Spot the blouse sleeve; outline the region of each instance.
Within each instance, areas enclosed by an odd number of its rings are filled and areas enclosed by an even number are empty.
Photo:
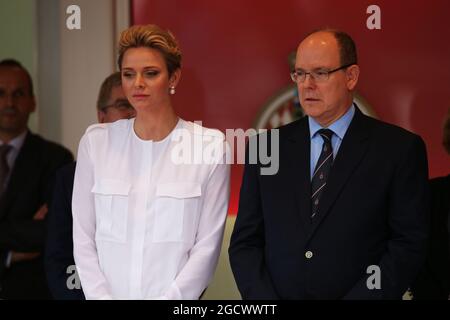
[[[188,299],[198,299],[202,292],[207,287],[213,276],[217,265],[222,243],[229,200],[230,166],[226,162],[226,153],[225,151],[228,146],[225,141],[223,156],[218,158],[212,169],[203,194],[203,205],[200,214],[200,219],[195,242],[190,251],[190,255],[188,260],[172,284],[168,291],[164,294],[164,298],[171,300]]]
[[[93,187],[94,181],[93,163],[91,159],[91,148],[90,144],[89,133],[86,133],[82,138],[79,145],[75,176],[72,202],[74,257],[78,274],[86,299],[112,299],[110,289],[105,277],[100,267],[95,240],[96,223],[94,198],[91,191]]]

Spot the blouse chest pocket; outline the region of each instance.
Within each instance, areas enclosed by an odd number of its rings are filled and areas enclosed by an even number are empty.
[[[154,210],[155,215],[153,233],[153,242],[179,242],[183,241],[183,231],[185,223],[184,218],[193,219],[198,209],[201,192],[201,185],[197,183],[183,182],[175,183],[163,183],[157,185]]]
[[[129,198],[129,193],[132,185],[127,181],[114,179],[100,179],[94,183],[92,190],[94,195],[97,228],[96,229],[96,240],[110,241],[124,243],[127,239],[127,229]]]

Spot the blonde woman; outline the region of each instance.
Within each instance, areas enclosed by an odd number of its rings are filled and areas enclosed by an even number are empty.
[[[122,85],[126,96],[136,111],[136,118],[118,121],[112,124],[101,124],[90,126],[80,141],[72,202],[74,223],[74,256],[82,287],[87,299],[198,299],[212,278],[220,251],[229,199],[229,166],[225,164],[225,148],[215,148],[224,145],[224,135],[217,130],[205,129],[198,125],[178,118],[172,106],[171,97],[175,92],[181,76],[181,52],[172,34],[154,25],[132,27],[121,33],[118,62],[122,77]],[[206,161],[179,160],[180,145],[191,148],[194,140],[202,142],[187,153],[198,154],[212,147],[218,152]]]

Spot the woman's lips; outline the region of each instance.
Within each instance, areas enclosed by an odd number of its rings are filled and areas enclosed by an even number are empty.
[[[132,96],[134,101],[138,100],[136,101],[146,100],[149,96],[150,95],[137,94]]]

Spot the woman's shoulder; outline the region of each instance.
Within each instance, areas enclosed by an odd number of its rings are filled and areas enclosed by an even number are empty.
[[[102,123],[90,125],[86,130],[80,142],[82,144],[88,144],[95,149],[99,146],[104,146],[114,144],[121,144],[123,140],[129,137],[128,131],[132,126],[130,120],[125,119],[110,123]]]
[[[90,125],[86,130],[85,134],[90,136],[106,134],[114,132],[121,132],[129,130],[133,119],[122,119],[111,123],[101,123]]]

